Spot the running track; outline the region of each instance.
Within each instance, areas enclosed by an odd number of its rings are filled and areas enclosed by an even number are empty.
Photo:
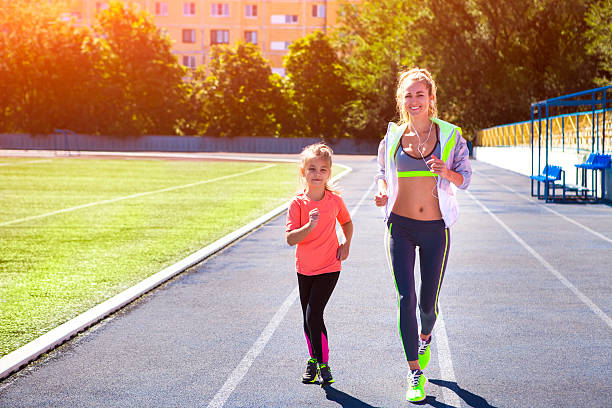
[[[383,255],[384,226],[371,198],[375,161],[344,156],[339,161],[354,168],[341,182],[346,203],[354,214],[355,234],[352,250],[326,312],[331,352],[330,364],[337,382],[326,391],[315,385],[302,385],[299,379],[307,357],[293,267],[293,250],[284,241],[284,217],[278,217],[213,257],[187,271],[0,384],[0,407],[303,407],[400,407],[411,405],[404,400],[406,366],[397,329],[395,289]],[[546,204],[530,198],[528,178],[479,162],[473,162],[474,176],[469,192],[458,192],[462,215],[451,233],[451,255],[439,303],[444,317],[435,328],[432,361],[425,373],[430,380],[425,407],[609,407],[612,390],[612,212],[611,206]]]

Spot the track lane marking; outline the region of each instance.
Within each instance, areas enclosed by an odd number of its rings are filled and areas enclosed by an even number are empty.
[[[479,171],[474,171],[479,175],[491,181],[497,185],[513,193],[521,198],[526,201],[539,206],[552,213],[575,225],[600,238],[612,244],[612,238],[609,238],[602,234],[554,210],[545,205],[539,203],[534,201],[530,198],[518,192],[511,188],[501,184],[492,178],[483,174]]]
[[[607,315],[592,301],[578,289],[549,263],[533,248],[523,240],[509,227],[474,196],[467,190],[465,192],[487,213],[499,224],[522,246],[535,258],[553,275],[571,291],[601,319],[605,323],[612,329],[612,319]]]
[[[248,371],[250,367],[264,348],[290,308],[298,296],[299,292],[297,284],[292,291],[269,322],[253,345],[247,352],[236,368],[234,369],[225,382],[206,407],[210,408],[221,408]],[[375,184],[372,184],[360,200],[350,212],[351,218],[353,218],[356,212],[368,196],[371,194]]]
[[[209,183],[223,180],[241,176],[251,173],[261,171],[276,166],[276,164],[269,164],[265,166],[244,172],[201,181],[193,183],[156,190],[138,193],[126,196],[89,203],[42,214],[0,223],[0,227],[50,216],[58,214],[65,213],[80,209],[106,204],[112,203],[133,198],[187,188]]]

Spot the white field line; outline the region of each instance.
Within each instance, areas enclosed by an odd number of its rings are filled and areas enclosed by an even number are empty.
[[[271,219],[286,211],[291,202],[287,202],[282,205],[205,247],[163,270],[149,277],[111,298],[41,336],[0,359],[0,380],[4,379],[40,356],[56,347],[105,318],[107,316],[120,309],[151,290],[231,244],[235,241]],[[341,165],[345,170],[331,180],[337,180],[351,171],[350,167]]]
[[[449,344],[448,338],[442,313],[439,313],[434,329],[435,333],[434,338],[436,341],[436,346],[438,353],[438,360],[440,368],[440,375],[443,380],[456,383],[456,379],[453,366]],[[447,387],[442,387],[441,386],[445,404],[455,407],[461,407],[461,402],[459,396],[453,391]]]
[[[99,205],[108,204],[124,200],[160,193],[197,186],[200,185],[237,177],[267,169],[276,166],[275,164],[269,164],[265,166],[244,172],[201,181],[152,191],[138,193],[126,196],[84,204],[47,213],[0,223],[0,227],[50,216]]]
[[[264,348],[272,336],[293,303],[298,296],[299,291],[296,285],[293,290],[285,300],[252,346],[247,352],[236,368],[231,373],[223,385],[208,404],[207,408],[219,408],[223,406],[233,391],[242,380],[255,360]],[[350,212],[352,218],[363,202],[367,197],[371,195],[374,185],[373,183],[354,208]]]
[[[558,279],[571,291],[600,318],[612,329],[612,318],[605,314],[600,308],[578,289],[549,263],[534,249],[524,241],[510,228],[475,197],[468,191],[465,192],[487,213],[498,223],[520,244],[534,257],[552,274]]]
[[[288,162],[293,163],[298,161],[296,153],[296,159],[285,159],[263,156],[259,157],[239,155],[225,154],[187,153],[159,152],[97,152],[82,152],[82,155],[95,156],[111,156],[134,157],[147,158],[151,157],[170,158],[209,159],[219,159],[237,161],[250,161],[273,162]]]
[[[41,163],[45,163],[53,161],[49,159],[44,159],[42,160],[38,160],[24,161],[12,163],[0,163],[0,166],[16,166],[24,164]]]
[[[499,186],[513,193],[528,202],[535,204],[548,211],[562,218],[568,222],[573,224],[602,239],[612,244],[612,239],[568,217],[552,209],[547,206],[534,201],[530,198],[518,192],[513,189],[498,182],[494,179],[485,175],[480,172],[476,172],[481,176],[489,180]]]

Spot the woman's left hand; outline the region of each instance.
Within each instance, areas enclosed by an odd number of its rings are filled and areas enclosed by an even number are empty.
[[[437,158],[436,156],[432,154],[431,159],[426,162],[429,167],[430,167],[431,171],[435,173],[444,178],[448,179],[448,169],[445,165],[445,162],[441,159]]]

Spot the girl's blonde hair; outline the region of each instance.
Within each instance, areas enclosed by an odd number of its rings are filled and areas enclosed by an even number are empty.
[[[400,114],[400,123],[404,123],[409,122],[409,115],[405,107],[404,96],[406,86],[411,82],[417,81],[424,83],[428,90],[430,95],[433,95],[433,103],[428,104],[428,117],[437,117],[438,113],[437,106],[437,99],[436,95],[437,89],[436,84],[428,70],[416,67],[406,71],[400,72],[399,77],[396,95],[397,108]]]
[[[305,146],[300,155],[301,162],[299,167],[302,185],[305,185],[305,177],[304,177],[306,166],[307,161],[313,158],[323,158],[329,162],[330,171],[331,173],[333,150],[329,146],[324,143],[316,143],[311,145]],[[339,192],[333,184],[330,184],[329,179],[324,188],[328,191],[333,192],[338,194]]]

